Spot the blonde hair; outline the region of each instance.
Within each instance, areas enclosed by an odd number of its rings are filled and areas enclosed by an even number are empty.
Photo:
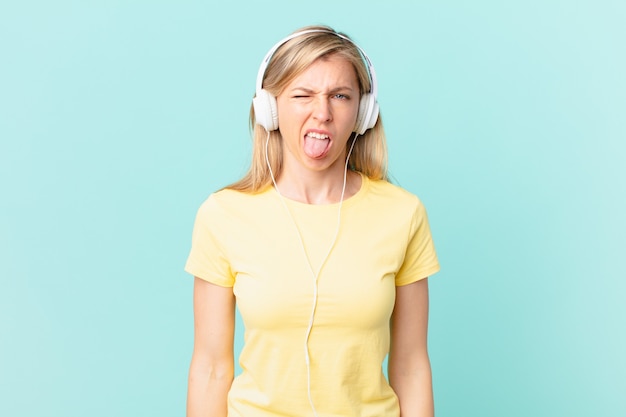
[[[361,95],[371,91],[370,75],[361,53],[355,44],[341,37],[329,26],[308,26],[294,32],[318,30],[300,35],[286,42],[277,49],[268,65],[264,75],[263,88],[277,97],[289,83],[316,61],[333,55],[342,57],[354,66],[356,73]],[[357,139],[349,161],[349,168],[375,180],[387,180],[387,145],[380,114],[375,125]],[[256,124],[254,110],[250,109],[250,125],[253,137],[252,161],[249,170],[243,178],[224,188],[250,193],[260,192],[272,183],[271,174],[266,162],[265,146],[268,133],[262,126]],[[269,132],[270,137],[267,147],[267,155],[274,174],[278,179],[282,170],[282,137],[279,130]],[[352,141],[348,141],[348,148]]]

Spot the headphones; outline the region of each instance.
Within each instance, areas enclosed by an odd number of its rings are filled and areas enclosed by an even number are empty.
[[[340,38],[348,41],[354,45],[359,51],[362,56],[364,62],[367,66],[371,87],[370,92],[361,95],[356,123],[353,131],[362,136],[367,130],[375,126],[379,113],[379,106],[376,99],[377,95],[377,82],[374,68],[369,58],[363,49],[347,37],[330,30],[312,29],[294,33],[281,40],[272,47],[264,58],[258,72],[256,84],[256,93],[253,103],[256,124],[260,125],[269,131],[277,130],[279,126],[278,121],[278,115],[276,98],[262,87],[263,80],[268,64],[276,50],[285,43],[292,39],[305,34],[318,32],[333,34]]]

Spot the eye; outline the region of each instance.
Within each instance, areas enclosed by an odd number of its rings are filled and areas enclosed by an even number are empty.
[[[337,99],[344,100],[348,100],[351,98],[347,95],[343,94],[335,94],[333,97]]]

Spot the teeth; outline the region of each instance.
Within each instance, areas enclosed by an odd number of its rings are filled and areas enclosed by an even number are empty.
[[[308,136],[317,139],[327,139],[330,137],[327,135],[314,132],[310,132],[306,135]]]

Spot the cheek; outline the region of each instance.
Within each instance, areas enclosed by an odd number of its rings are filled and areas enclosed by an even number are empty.
[[[342,128],[344,131],[351,132],[353,131],[356,124],[358,113],[358,107],[355,109],[351,109],[347,111],[345,115],[342,119]]]
[[[297,106],[281,105],[279,104],[277,107],[278,118],[279,122],[279,127],[288,130],[296,128],[301,124],[305,117],[305,114],[303,110],[296,107]]]

